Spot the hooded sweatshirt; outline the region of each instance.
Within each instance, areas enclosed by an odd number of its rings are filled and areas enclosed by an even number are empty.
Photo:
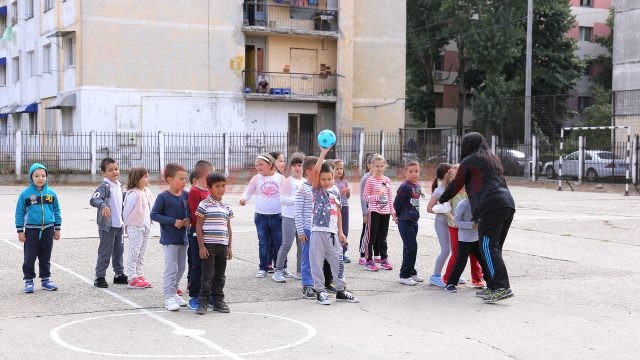
[[[21,192],[16,205],[15,220],[16,229],[18,233],[22,232],[26,229],[45,229],[53,226],[55,230],[60,230],[61,224],[61,214],[59,202],[57,195],[54,190],[48,187],[48,178],[41,190],[37,189],[32,177],[34,172],[39,169],[47,171],[45,167],[39,163],[35,163],[30,167],[29,174],[30,185]]]

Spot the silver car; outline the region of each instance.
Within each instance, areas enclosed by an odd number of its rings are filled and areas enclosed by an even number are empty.
[[[584,150],[584,178],[588,181],[594,181],[598,178],[605,177],[625,177],[628,163],[618,155],[610,151],[598,150]],[[578,177],[579,165],[579,152],[575,151],[564,157],[562,163],[562,175],[568,177]],[[555,160],[551,162],[547,162],[544,166],[545,173],[548,178],[555,178],[559,173],[559,160]]]

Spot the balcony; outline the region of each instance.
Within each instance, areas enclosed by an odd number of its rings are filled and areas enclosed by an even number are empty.
[[[333,103],[337,102],[337,75],[333,74],[318,74],[296,73],[272,72],[260,72],[253,70],[243,70],[244,95],[246,99],[251,100],[289,101],[316,102],[322,102]]]
[[[338,10],[334,10],[320,9],[316,7],[299,7],[287,5],[267,5],[258,1],[246,2],[243,6],[243,29],[245,32],[262,33],[272,33],[319,36],[339,38],[338,19]]]

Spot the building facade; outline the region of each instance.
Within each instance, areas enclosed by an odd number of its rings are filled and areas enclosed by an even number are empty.
[[[397,130],[404,124],[405,40],[406,7],[404,3],[390,0],[209,0],[136,2],[124,0],[0,0],[0,25],[5,35],[0,43],[0,116],[3,133],[10,133],[18,129],[29,132],[119,131],[215,133],[228,132],[281,132],[314,133],[323,128],[345,131]]]

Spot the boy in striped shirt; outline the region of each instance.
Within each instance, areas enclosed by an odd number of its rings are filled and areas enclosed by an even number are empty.
[[[195,213],[196,217],[196,232],[202,269],[201,288],[199,298],[199,303],[196,313],[202,315],[206,313],[210,295],[212,296],[212,304],[213,310],[224,313],[229,313],[230,311],[224,300],[223,288],[225,283],[225,273],[227,261],[232,259],[232,233],[230,221],[233,216],[232,210],[221,201],[226,189],[226,179],[224,175],[217,173],[207,175],[206,181],[209,195],[206,199],[201,201]]]

